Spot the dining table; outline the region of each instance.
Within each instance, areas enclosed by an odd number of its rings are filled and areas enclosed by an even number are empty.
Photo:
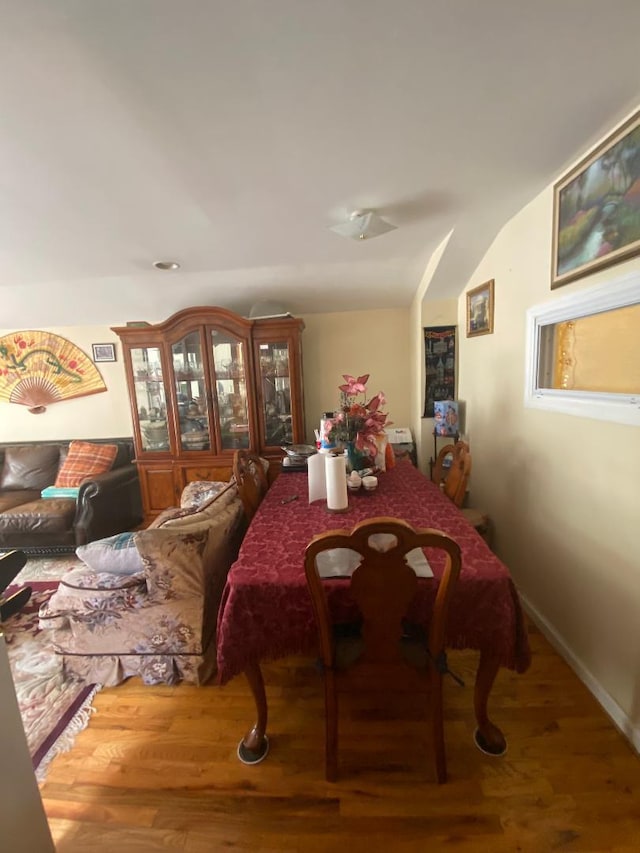
[[[318,633],[304,569],[305,549],[314,535],[333,529],[349,529],[364,519],[380,516],[398,517],[417,527],[439,529],[454,539],[461,548],[462,567],[448,616],[445,645],[451,649],[474,649],[480,651],[474,686],[475,742],[484,752],[498,756],[506,751],[506,736],[488,716],[489,695],[500,666],[522,673],[530,666],[530,651],[525,621],[517,590],[507,567],[438,487],[407,460],[378,474],[378,486],[373,492],[349,492],[346,512],[330,512],[324,499],[309,503],[307,472],[281,473],[269,489],[248,528],[236,560],[229,571],[219,611],[217,637],[217,680],[222,685],[244,672],[255,701],[256,719],[238,745],[238,758],[248,765],[262,761],[269,749],[267,731],[268,709],[261,663],[299,654],[317,655]],[[411,618],[427,626],[443,565],[429,557],[434,579],[420,580]],[[348,594],[348,583],[333,579],[324,582],[333,586],[331,598],[332,617],[338,621],[347,620],[353,604]]]

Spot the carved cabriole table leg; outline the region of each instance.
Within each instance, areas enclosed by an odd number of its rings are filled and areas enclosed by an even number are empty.
[[[475,735],[475,742],[482,751],[490,755],[499,756],[506,752],[506,741],[502,732],[489,718],[487,708],[488,698],[500,665],[498,658],[484,651],[480,655],[474,690],[474,707],[477,724]],[[268,755],[269,743],[266,733],[268,710],[264,682],[259,663],[255,662],[248,665],[245,669],[245,674],[256,704],[256,722],[240,742],[237,751],[238,757],[244,764],[258,764]]]
[[[244,671],[256,704],[256,722],[239,743],[237,753],[239,760],[246,764],[256,764],[262,761],[268,753],[269,743],[266,733],[268,710],[263,677],[258,661],[247,665]]]
[[[498,658],[485,651],[481,651],[476,677],[474,695],[474,707],[477,724],[477,728],[474,737],[476,744],[480,750],[490,755],[499,756],[506,752],[506,740],[501,730],[489,720],[487,709],[488,698],[500,665]]]

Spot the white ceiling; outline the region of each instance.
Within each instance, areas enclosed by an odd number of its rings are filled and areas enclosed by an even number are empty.
[[[255,302],[275,300],[294,313],[408,306],[434,249],[454,230],[430,291],[437,296],[457,294],[503,223],[640,102],[638,51],[640,4],[637,0],[384,0],[0,0],[0,327],[16,328],[165,319],[173,311],[195,304],[221,305],[246,313]],[[374,208],[399,228],[370,241],[348,241],[327,229],[356,208]],[[178,259],[182,269],[162,274],[150,268],[156,259]]]

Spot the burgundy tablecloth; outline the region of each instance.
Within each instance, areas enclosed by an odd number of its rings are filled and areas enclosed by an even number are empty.
[[[349,528],[366,517],[385,515],[402,518],[417,526],[437,528],[452,536],[462,548],[462,570],[450,612],[447,636],[448,647],[487,650],[498,656],[501,665],[522,672],[530,665],[530,651],[519,599],[508,570],[456,508],[438,488],[408,462],[401,462],[394,468],[379,475],[379,487],[374,493],[349,494],[349,512],[338,514],[328,513],[324,501],[309,505],[306,473],[282,474],[271,487],[249,527],[238,558],[229,573],[218,619],[218,681],[224,683],[243,670],[248,662],[273,659],[291,654],[312,652],[317,646],[317,632],[304,572],[304,550],[314,534],[333,528]],[[426,622],[436,593],[433,581],[420,581],[421,598],[416,606],[422,613],[410,615]],[[344,581],[332,581],[332,611],[350,607],[344,596]],[[437,579],[441,570],[438,558],[426,553]],[[298,500],[282,503],[283,499],[298,494]]]

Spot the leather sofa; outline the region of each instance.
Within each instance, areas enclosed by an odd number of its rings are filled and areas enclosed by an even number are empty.
[[[95,444],[116,444],[117,454],[109,471],[89,477],[80,484],[77,498],[62,497],[42,498],[41,491],[54,484],[59,470],[66,458],[70,441],[56,441],[0,444],[0,551],[17,548],[30,555],[72,553],[77,546],[123,531],[134,529],[142,522],[141,496],[137,468],[133,461],[133,441],[128,438],[111,439],[88,439]]]

